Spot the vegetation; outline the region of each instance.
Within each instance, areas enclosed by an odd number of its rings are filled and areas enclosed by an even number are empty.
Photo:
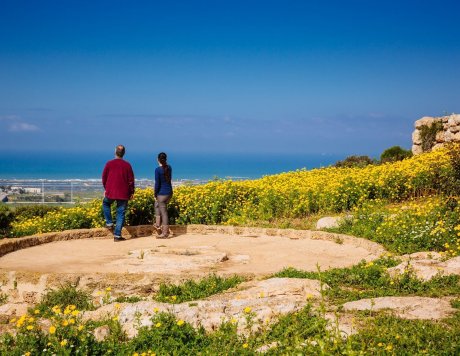
[[[441,197],[430,197],[432,198],[415,199],[389,207],[382,201],[377,200],[364,203],[361,207],[353,209],[351,218],[343,219],[338,229],[330,229],[333,231],[367,238],[382,244],[389,250],[398,253],[410,253],[427,250],[443,252],[448,257],[460,254],[460,208],[458,198],[445,199]]]
[[[190,280],[185,281],[183,284],[179,285],[162,283],[160,286],[159,291],[155,299],[162,302],[178,303],[205,298],[211,295],[216,294],[236,286],[245,280],[241,277],[235,275],[235,276],[228,278],[224,278],[214,275],[209,276],[197,282]]]
[[[460,276],[456,275],[444,276],[438,276],[429,281],[424,282],[418,279],[409,268],[400,276],[392,278],[387,271],[388,268],[396,266],[400,261],[391,256],[386,256],[372,262],[361,261],[359,264],[349,268],[336,268],[321,272],[310,272],[297,270],[293,268],[287,268],[275,274],[274,277],[319,279],[330,287],[324,291],[325,295],[330,303],[342,303],[367,298],[374,298],[388,296],[406,296],[413,295],[431,297],[438,297],[456,295],[460,295]]]
[[[402,148],[399,146],[394,146],[387,149],[381,154],[380,158],[380,162],[383,163],[399,161],[412,156],[412,151],[410,150],[406,150]]]
[[[94,308],[94,302],[89,294],[69,284],[48,292],[40,303],[27,314],[10,320],[14,330],[0,337],[0,354],[17,355],[43,354],[72,355],[155,355],[166,354],[253,355],[263,348],[268,355],[293,354],[351,355],[418,354],[454,355],[460,353],[460,310],[452,317],[439,321],[423,321],[405,320],[381,312],[357,313],[353,315],[358,331],[353,335],[344,336],[326,316],[329,306],[336,306],[339,313],[341,304],[353,300],[386,296],[424,296],[449,298],[453,307],[460,309],[460,276],[438,276],[428,281],[418,280],[410,268],[397,277],[391,277],[387,270],[399,264],[398,254],[420,251],[440,251],[447,259],[460,254],[460,148],[453,146],[401,160],[403,152],[392,147],[381,158],[385,165],[363,164],[361,168],[353,165],[291,172],[243,182],[216,181],[200,186],[184,186],[176,189],[170,208],[171,222],[182,224],[193,223],[297,227],[311,226],[313,218],[330,213],[348,215],[336,231],[366,238],[380,243],[395,254],[383,256],[372,262],[363,261],[352,267],[310,272],[287,268],[274,275],[278,277],[318,279],[330,287],[324,289],[318,305],[309,304],[298,312],[283,316],[275,324],[262,324],[258,330],[251,328],[253,315],[242,310],[247,322],[246,326],[230,321],[222,323],[219,329],[211,332],[195,327],[166,313],[156,313],[151,320],[152,326],[139,328],[139,334],[131,340],[125,336],[117,317],[97,322],[82,322],[81,311]],[[103,226],[100,200],[72,208],[17,214],[12,220],[7,209],[0,210],[0,222],[8,221],[12,235],[17,236],[74,228]],[[154,300],[173,304],[204,298],[231,288],[244,280],[240,277],[223,278],[212,275],[198,281],[187,280],[178,285],[162,284]],[[130,203],[127,224],[150,224],[153,216],[153,193],[151,189],[138,190]],[[142,300],[138,297],[113,297],[109,286],[100,296],[99,305],[117,302],[133,303]],[[111,333],[104,341],[97,341],[93,333],[95,328],[106,324]],[[50,326],[43,327],[42,318],[49,320]],[[435,137],[435,127],[425,140]]]
[[[40,309],[31,309],[29,313],[8,321],[16,331],[12,334],[3,334],[0,339],[0,353],[11,355],[30,355],[34,354],[49,355],[161,355],[171,354],[190,355],[202,354],[215,355],[252,355],[263,348],[268,355],[301,354],[352,355],[361,354],[367,355],[382,354],[457,354],[460,349],[460,311],[452,317],[445,319],[441,322],[405,320],[375,312],[371,315],[355,314],[355,323],[360,326],[357,334],[346,337],[329,321],[325,317],[326,310],[324,300],[318,309],[309,304],[297,312],[280,317],[278,321],[270,325],[263,325],[257,330],[251,328],[253,315],[243,312],[246,317],[246,326],[239,326],[235,321],[223,322],[217,330],[208,332],[201,328],[194,328],[183,320],[177,319],[167,313],[157,313],[153,316],[149,327],[139,327],[138,335],[131,340],[126,337],[116,316],[96,322],[83,322],[81,311],[75,304],[55,306],[44,312],[50,323],[44,324],[40,322],[44,315]],[[341,284],[340,279],[348,272],[337,270],[324,275],[335,289],[334,283]],[[351,279],[343,283],[372,289],[372,279],[365,276],[362,282]],[[97,342],[93,331],[100,326],[106,326],[110,331],[106,339]],[[395,263],[388,259],[383,259],[375,264],[382,267]],[[238,334],[238,327],[244,328],[245,332]],[[357,266],[362,269],[369,267]]]
[[[340,168],[362,168],[368,165],[375,164],[376,162],[368,156],[358,156],[355,155],[347,157],[344,160],[336,162],[334,166]]]
[[[89,310],[94,309],[92,301],[91,296],[88,292],[81,290],[77,289],[73,284],[68,283],[60,287],[60,288],[48,290],[42,298],[41,302],[36,305],[35,309],[39,311],[41,315],[49,316],[54,307],[54,309],[59,308],[63,308],[68,305],[73,305],[80,310]]]
[[[425,125],[420,128],[421,142],[421,144],[423,152],[427,152],[430,151],[436,142],[436,137],[437,133],[443,130],[443,125],[441,121],[438,121],[434,122],[430,125]]]

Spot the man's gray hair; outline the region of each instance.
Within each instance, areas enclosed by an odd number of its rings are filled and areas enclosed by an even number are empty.
[[[116,148],[115,153],[117,157],[122,158],[123,158],[123,157],[125,153],[125,147],[122,145],[118,145]]]

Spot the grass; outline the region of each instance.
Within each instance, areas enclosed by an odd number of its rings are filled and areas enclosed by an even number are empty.
[[[36,305],[35,309],[39,310],[40,314],[46,316],[52,315],[52,307],[59,306],[62,308],[68,305],[75,305],[78,310],[90,310],[94,309],[90,293],[86,291],[78,289],[74,285],[67,283],[55,289],[51,289],[46,292],[42,298],[39,304]]]
[[[200,299],[213,295],[234,287],[246,279],[236,275],[228,278],[223,278],[212,274],[196,282],[193,280],[188,280],[179,285],[161,283],[158,294],[155,297],[156,300],[161,302],[178,303]]]

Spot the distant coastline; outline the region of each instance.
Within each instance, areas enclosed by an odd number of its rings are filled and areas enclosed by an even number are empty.
[[[309,169],[327,166],[343,158],[343,155],[284,154],[251,154],[237,153],[233,154],[225,153],[221,154],[213,153],[204,154],[184,153],[170,153],[169,160],[173,168],[173,177],[175,181],[206,181],[218,178],[238,180],[245,179],[255,179],[260,177],[304,168]],[[98,181],[105,163],[113,157],[108,153],[101,154],[97,152],[81,154],[75,153],[48,153],[38,154],[18,152],[14,153],[8,153],[0,157],[0,179],[31,180],[73,180]],[[125,158],[132,164],[136,177],[140,180],[153,180],[156,163],[152,154],[148,153],[128,153]]]

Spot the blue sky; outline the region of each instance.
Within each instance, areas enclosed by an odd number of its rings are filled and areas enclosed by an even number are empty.
[[[460,1],[288,1],[218,1],[38,1],[0,0],[0,148],[5,151],[107,151],[121,142],[134,151],[215,152],[268,152],[322,154],[367,154],[376,157],[386,148],[397,144],[409,149],[414,120],[424,116],[436,116],[460,111]]]

